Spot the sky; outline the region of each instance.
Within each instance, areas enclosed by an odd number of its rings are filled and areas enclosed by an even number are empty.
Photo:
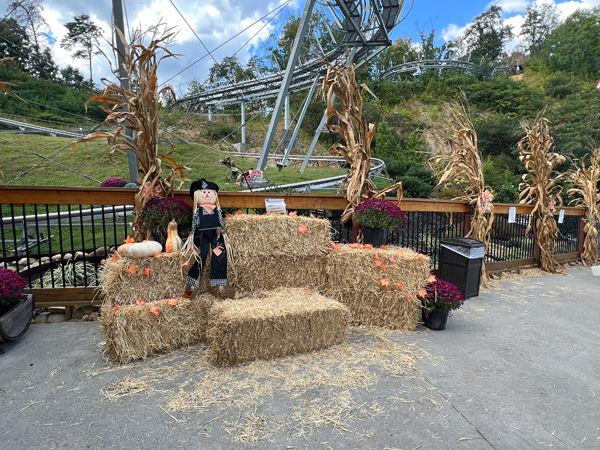
[[[194,79],[205,81],[211,65],[236,52],[240,61],[245,62],[253,55],[265,56],[265,48],[275,43],[268,37],[273,33],[277,34],[290,15],[300,16],[305,4],[304,0],[293,0],[286,6],[265,18],[266,14],[288,0],[175,0],[124,0],[128,27],[147,27],[160,21],[176,27],[179,33],[172,51],[180,55],[177,59],[170,59],[161,65],[159,79],[161,83],[173,78],[168,82],[173,85],[178,96],[185,94],[190,81]],[[529,1],[524,0],[499,0],[492,3],[487,0],[469,0],[458,3],[445,0],[407,0],[402,16],[407,16],[394,30],[391,36],[393,40],[408,34],[418,41],[418,28],[429,31],[431,27],[435,28],[439,44],[457,37],[474,18],[488,9],[493,3],[503,7],[503,18],[514,27],[513,31],[517,36]],[[57,64],[61,67],[71,64],[87,75],[88,69],[82,60],[72,60],[68,51],[60,48],[59,42],[68,30],[63,25],[82,13],[90,15],[93,21],[102,28],[105,38],[110,40],[110,25],[113,0],[44,0],[44,17],[55,41],[52,46]],[[600,5],[600,0],[540,0],[556,2],[563,19],[579,8],[592,8]],[[94,59],[94,78],[98,86],[101,77],[111,77],[110,69],[103,55]],[[240,35],[209,55],[178,12],[175,5],[205,45],[211,51],[246,28]],[[202,60],[179,75],[176,73],[204,56]],[[101,48],[110,56],[110,47],[105,42]],[[8,4],[8,0],[0,0],[0,12],[7,9],[2,4]],[[508,45],[515,46],[520,42],[516,39]]]

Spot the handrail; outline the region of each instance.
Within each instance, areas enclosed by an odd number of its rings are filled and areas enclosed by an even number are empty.
[[[134,205],[135,189],[125,188],[81,187],[26,186],[0,186],[0,204],[10,204],[19,205],[23,204],[76,205]],[[323,194],[256,192],[232,192],[224,191],[219,193],[220,204],[224,208],[265,208],[265,198],[285,198],[288,209],[323,209],[344,210],[348,202],[342,194]],[[406,211],[455,212],[469,213],[468,202],[433,199],[414,199],[404,198],[400,204],[401,208]],[[533,206],[529,205],[507,204],[494,204],[494,210],[495,214],[509,214],[509,207],[516,207],[516,214],[531,214]],[[564,207],[565,215],[572,216],[585,216],[585,207]],[[191,203],[191,199],[187,190],[175,190],[175,197]],[[391,201],[397,202],[397,198],[387,197]],[[558,210],[553,214],[558,215]]]

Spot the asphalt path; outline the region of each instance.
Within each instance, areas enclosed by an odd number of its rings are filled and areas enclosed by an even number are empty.
[[[416,370],[391,376],[379,367],[372,368],[378,379],[350,392],[356,412],[345,413],[343,425],[325,422],[298,436],[280,424],[277,432],[257,434],[256,443],[240,443],[238,424],[251,417],[291,418],[298,405],[309,405],[316,397],[330,395],[332,389],[316,385],[294,399],[275,392],[264,395],[251,412],[241,409],[227,419],[220,408],[209,407],[199,412],[170,412],[166,407],[169,385],[156,392],[125,396],[110,401],[105,395],[110,384],[141,373],[153,359],[110,370],[100,355],[103,337],[96,323],[73,323],[33,325],[20,341],[0,345],[0,449],[235,449],[239,448],[280,449],[518,449],[556,448],[600,449],[600,277],[594,277],[589,268],[568,269],[565,274],[503,279],[470,300],[449,319],[446,330],[434,332],[419,327],[416,333],[386,335],[394,344],[415,344],[430,355],[414,361]]]

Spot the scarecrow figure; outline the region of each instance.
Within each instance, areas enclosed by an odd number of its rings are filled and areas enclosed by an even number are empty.
[[[203,178],[192,183],[190,189],[190,194],[194,203],[194,212],[191,232],[183,249],[184,252],[190,252],[196,259],[188,274],[186,281],[187,285],[183,297],[189,298],[193,288],[200,288],[202,270],[206,262],[209,251],[212,251],[211,268],[211,287],[210,291],[215,297],[224,298],[234,298],[235,290],[227,285],[227,252],[224,237],[225,222],[224,222],[218,199],[218,185]]]

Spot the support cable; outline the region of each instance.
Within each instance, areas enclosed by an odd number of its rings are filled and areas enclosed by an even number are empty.
[[[184,16],[174,3],[173,0],[169,0],[172,5],[189,28],[201,44],[205,50],[211,57],[215,63],[216,64],[218,64],[212,53],[208,49],[204,43],[200,38],[195,31],[188,22]]]
[[[29,152],[41,158],[45,161],[49,161],[55,164],[75,173],[81,175],[85,178],[89,179],[98,183],[101,184],[101,181],[97,180],[94,178],[65,165],[57,162],[41,154],[2,137],[0,135],[0,140],[3,140],[13,145]],[[8,184],[12,183],[22,176],[20,175],[9,183]],[[33,168],[29,170],[30,172]]]
[[[283,3],[263,16],[252,24],[247,27],[221,44],[211,51],[214,52],[237,37],[262,20],[270,15],[274,12],[288,5],[293,0],[288,0],[284,3]],[[185,71],[204,59],[209,54],[206,54],[171,77],[159,85],[162,86]]]

